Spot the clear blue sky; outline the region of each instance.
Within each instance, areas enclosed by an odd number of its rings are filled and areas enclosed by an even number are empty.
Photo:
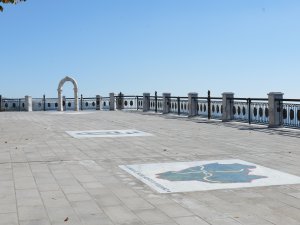
[[[170,92],[175,95],[185,95],[189,92],[198,92],[203,97],[209,88],[213,96],[217,96],[226,91],[234,92],[237,97],[265,97],[269,91],[283,91],[286,97],[300,98],[300,1],[280,0],[117,0],[91,0],[87,1],[73,0],[54,1],[44,0],[27,0],[27,2],[10,6],[5,5],[5,11],[0,14],[1,25],[0,30],[1,37],[0,48],[0,94],[9,97],[18,97],[26,95],[38,97],[44,94],[49,97],[56,97],[56,91],[59,80],[68,75],[78,80],[80,94],[91,96],[98,94],[105,96],[110,92],[122,92],[126,94],[141,94],[145,92]],[[69,98],[72,94],[72,85],[65,83],[64,94]]]

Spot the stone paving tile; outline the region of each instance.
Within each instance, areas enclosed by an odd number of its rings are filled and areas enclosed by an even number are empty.
[[[40,193],[35,189],[27,189],[23,190],[16,190],[17,204],[19,207],[24,206],[43,206],[42,200],[40,196]]]
[[[139,113],[109,112],[100,111],[85,115],[55,115],[48,112],[16,113],[0,112],[0,225],[5,224],[32,225],[37,224],[66,225],[65,218],[69,217],[68,224],[77,225],[153,224],[168,225],[172,224],[249,225],[255,224],[264,225],[300,224],[300,184],[239,189],[218,190],[202,192],[159,194],[140,181],[119,168],[118,165],[151,163],[193,161],[236,158],[285,172],[300,176],[299,162],[300,158],[300,130],[272,130],[245,124],[210,122],[200,119],[174,118],[170,116],[144,115]],[[154,135],[150,137],[119,138],[109,139],[75,139],[66,134],[65,130],[98,130],[100,129],[138,129]]]
[[[26,177],[20,176],[16,177],[15,175],[14,179],[15,183],[15,188],[18,189],[32,189],[36,188],[36,184],[34,178],[31,176],[24,176]]]
[[[154,205],[167,204],[173,204],[174,202],[174,200],[170,198],[170,197],[166,195],[162,195],[155,193],[151,192],[153,193],[144,196],[145,199],[149,202]]]
[[[34,220],[20,221],[20,225],[51,225],[51,223],[47,220],[49,219],[46,219],[42,220]]]
[[[233,218],[235,219],[235,220],[244,225],[255,225],[259,224],[264,225],[272,225],[273,223],[266,220],[260,217],[252,215],[244,215],[242,216]]]
[[[86,183],[81,183],[82,186],[86,189],[95,189],[102,188],[105,186],[99,182],[84,182]]]
[[[42,206],[22,206],[18,207],[18,212],[19,220],[25,220],[23,221],[30,220],[37,220],[48,219],[47,214],[44,207]]]
[[[121,200],[115,195],[112,193],[110,194],[108,194],[104,196],[100,195],[101,196],[94,196],[95,199],[99,206],[100,205],[101,207],[110,206],[117,206],[122,204]]]
[[[85,201],[92,200],[92,197],[87,193],[76,193],[72,194],[66,194],[66,196],[69,202],[70,200],[70,202]]]
[[[61,186],[61,188],[65,194],[70,194],[81,193],[85,193],[85,192],[84,188],[80,185],[68,185],[64,186]]]
[[[69,202],[62,191],[50,191],[46,192],[41,192],[41,194],[45,207],[48,208],[66,207],[70,206],[70,204]]]
[[[81,224],[79,217],[76,214],[71,206],[67,207],[57,207],[47,208],[47,213],[50,219],[50,222],[53,224],[62,224],[66,222],[63,222],[67,219],[69,224]]]
[[[142,220],[138,218],[135,214],[125,207],[121,206],[109,206],[107,207],[102,207],[102,208],[104,211],[112,221],[116,224],[131,224],[135,225],[139,224],[143,224]]]
[[[97,214],[101,215],[103,214],[103,210],[94,202],[96,201],[90,200],[88,201],[84,201],[72,202],[71,205],[74,210],[77,214],[78,215],[80,216],[99,215]]]
[[[110,189],[114,194],[120,198],[139,197],[137,196],[139,195],[132,190],[124,185],[123,185],[119,187],[116,185],[110,188]]]
[[[231,218],[224,218],[222,219],[213,219],[206,221],[211,225],[241,225],[241,223]]]
[[[171,223],[164,223],[152,224],[151,222],[151,225],[178,225],[178,223],[173,222]],[[149,223],[149,225],[150,225],[150,224]]]
[[[121,199],[122,201],[129,209],[134,210],[149,209],[153,209],[154,207],[154,206],[150,204],[150,203],[146,201],[141,197],[130,197],[126,198],[123,198]]]
[[[183,217],[175,218],[174,220],[180,225],[193,225],[191,224],[196,225],[208,225],[210,224],[206,222],[202,219],[196,216],[192,216],[190,217]]]
[[[16,207],[16,203],[14,201],[13,203],[1,202],[0,205],[0,212],[1,214],[10,213],[16,213],[17,211]]]
[[[173,203],[175,204],[162,204],[157,206],[157,208],[164,212],[164,213],[170,217],[185,217],[194,215],[193,213],[182,207],[177,204]]]
[[[0,213],[0,225],[19,225],[18,220],[18,218],[17,213],[6,213],[4,214]]]
[[[173,221],[165,214],[161,211],[157,209],[146,209],[144,210],[140,210],[134,211],[137,216],[141,218],[144,222],[149,224],[162,223],[169,223]]]
[[[82,224],[89,225],[114,225],[114,224],[109,218],[109,217],[103,214],[94,214],[92,215],[80,216],[80,218],[82,222]]]

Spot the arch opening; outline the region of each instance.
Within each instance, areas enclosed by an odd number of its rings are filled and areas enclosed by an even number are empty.
[[[62,79],[59,83],[57,91],[58,91],[58,111],[63,111],[64,109],[63,104],[62,89],[64,84],[68,81],[72,83],[74,87],[74,111],[79,111],[79,107],[78,92],[78,86],[76,80],[73,78],[66,76],[66,77]]]

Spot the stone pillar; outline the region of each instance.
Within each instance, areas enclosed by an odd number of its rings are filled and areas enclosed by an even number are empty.
[[[58,89],[58,111],[63,111],[63,103],[62,94],[62,90],[60,89]]]
[[[61,111],[66,111],[67,109],[67,105],[66,98],[64,95],[62,98],[62,102],[66,103],[65,104],[63,107],[63,110]]]
[[[110,99],[109,106],[110,104],[109,109],[112,111],[116,110],[115,109],[115,98],[114,93],[110,93],[110,95],[109,93]]]
[[[101,96],[100,95],[96,95],[96,110],[100,110]]]
[[[189,117],[196,116],[197,114],[197,106],[198,100],[197,102],[198,93],[192,92],[190,93],[188,93],[188,99],[189,113]]]
[[[80,102],[80,110],[83,110],[83,95],[81,93]]]
[[[143,112],[146,112],[150,110],[150,93],[143,93]]]
[[[222,107],[223,105],[222,122],[227,122],[233,119],[234,118],[233,109],[234,102],[233,97],[234,99],[234,93],[228,92],[226,92],[222,94],[223,98]]]
[[[79,101],[78,94],[78,90],[75,86],[74,89],[74,111],[79,111]]]
[[[282,125],[282,109],[279,99],[283,99],[283,96],[284,94],[280,92],[270,92],[268,95],[269,114],[269,126],[270,128],[283,126]]]
[[[2,110],[2,95],[0,95],[0,113]]]
[[[31,112],[32,110],[32,97],[30,96],[25,96],[25,111]]]
[[[170,105],[171,99],[170,101],[171,94],[169,93],[163,93],[163,114],[166,114],[170,112],[170,107],[171,103]]]

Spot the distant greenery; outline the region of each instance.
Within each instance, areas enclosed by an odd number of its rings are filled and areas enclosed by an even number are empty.
[[[0,3],[3,4],[16,4],[20,2],[27,1],[25,0],[0,0]],[[0,10],[2,13],[3,9],[3,7],[1,4],[0,6]]]

